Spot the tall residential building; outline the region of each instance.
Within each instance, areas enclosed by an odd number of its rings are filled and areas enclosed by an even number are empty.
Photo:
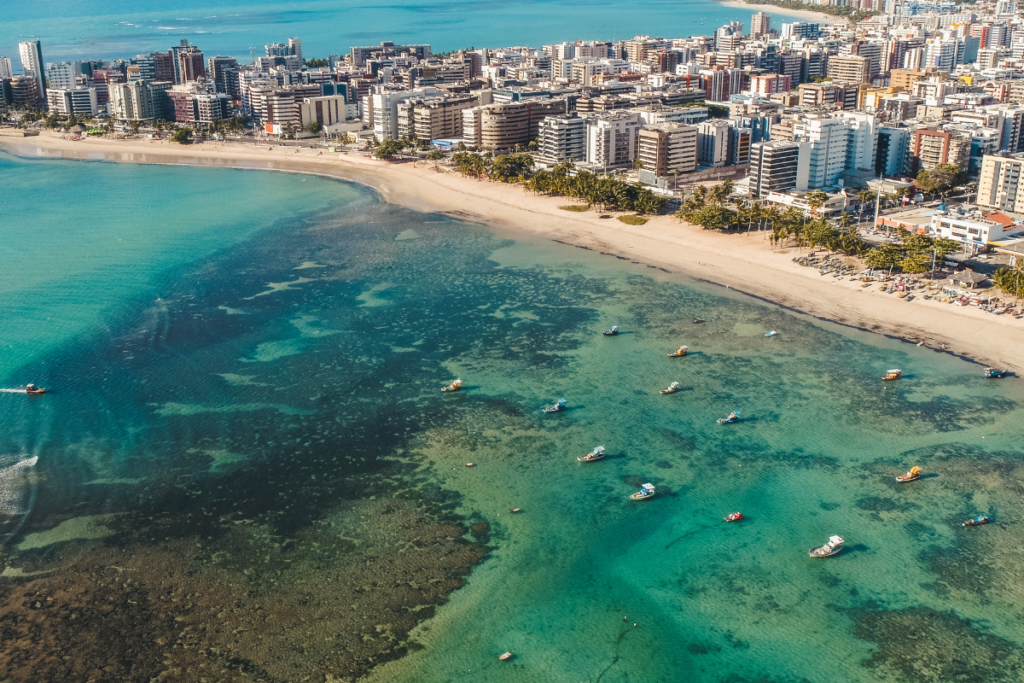
[[[794,124],[794,139],[809,143],[809,151],[808,186],[812,188],[834,187],[845,170],[847,161],[847,151],[850,137],[849,124],[842,120],[816,115],[810,115]]]
[[[554,164],[567,160],[581,162],[586,160],[586,135],[587,125],[586,120],[574,113],[547,117],[541,122],[538,140],[538,159],[543,162]]]
[[[806,22],[794,22],[787,24],[782,24],[781,36],[783,40],[817,39],[820,35],[820,25],[816,23]]]
[[[397,113],[398,119],[398,137],[414,138],[427,141],[457,137],[461,137],[463,133],[463,111],[479,105],[479,100],[476,95],[464,94],[444,97],[416,98],[398,103]]]
[[[152,81],[156,80],[156,64],[153,55],[140,54],[130,59],[131,65],[137,67],[138,78],[133,78],[129,75],[128,81],[137,80]]]
[[[904,176],[907,172],[906,162],[909,154],[911,129],[882,125],[878,127],[878,146],[876,152],[875,175],[883,175],[891,177]]]
[[[172,118],[166,93],[173,83],[169,81],[153,82],[136,81],[122,84],[110,84],[109,89],[109,103],[110,115],[116,119],[128,121],[140,121],[162,119],[168,120]]]
[[[300,124],[304,129],[314,123],[318,123],[324,128],[346,122],[348,107],[355,107],[346,103],[344,95],[333,95],[313,98],[306,98],[299,104]]]
[[[392,42],[386,41],[377,46],[368,46],[350,47],[352,66],[361,68],[366,66],[367,61],[378,56],[385,57],[394,56],[407,53],[422,61],[430,59],[432,54],[430,45],[426,44],[406,45],[396,45]]]
[[[44,95],[46,87],[45,70],[45,64],[42,54],[40,41],[36,40],[32,40],[19,43],[19,53],[23,71],[23,75],[34,78],[36,82],[37,97],[41,102]]]
[[[1024,187],[1021,180],[1024,175],[1024,156],[986,155],[983,159],[979,180],[977,204],[998,210],[1024,213]]]
[[[592,114],[587,116],[586,147],[586,162],[607,168],[629,166],[637,156],[639,131],[642,125],[642,120],[637,112],[618,110]]]
[[[806,149],[806,143],[787,141],[770,141],[751,145],[750,172],[750,190],[753,197],[764,198],[771,192],[783,192],[796,189],[802,191],[808,189],[809,154],[805,152],[801,157],[801,149]]]
[[[872,64],[869,58],[852,55],[850,56],[833,56],[828,59],[828,75],[835,83],[863,84],[872,82]]]
[[[660,177],[678,172],[687,173],[697,169],[697,144],[698,130],[696,126],[673,123],[664,123],[644,127],[639,132],[638,145],[638,156],[645,170],[651,171]]]
[[[878,120],[874,114],[850,111],[842,113],[842,120],[848,125],[849,135],[847,148],[846,171],[865,171],[873,174],[876,163],[876,156],[878,145]]]
[[[18,76],[10,80],[11,101],[14,109],[22,109],[30,107],[38,107],[40,104],[41,96],[38,90],[38,82],[36,78],[31,76]]]
[[[427,87],[414,90],[389,90],[382,86],[377,86],[368,98],[369,116],[364,111],[364,121],[372,124],[374,135],[381,141],[400,138],[399,129],[398,106],[400,102],[413,98],[436,97],[446,94],[442,90],[432,87]]]
[[[296,37],[294,38],[289,38],[288,41],[289,54],[298,57],[300,64],[303,63],[302,48],[302,40]]]
[[[766,14],[763,12],[758,12],[752,15],[750,34],[751,38],[758,38],[769,35],[770,31],[770,15]]]
[[[46,92],[49,111],[63,115],[92,116],[98,112],[97,88],[93,87],[86,88],[81,87],[77,88],[48,88]]]
[[[972,137],[969,133],[957,131],[951,132],[941,130],[919,129],[914,132],[911,140],[910,159],[910,172],[915,175],[922,169],[929,170],[940,164],[953,164],[962,169],[968,169]]]
[[[206,76],[214,82],[217,91],[228,94],[232,99],[237,98],[238,92],[238,74],[239,66],[235,58],[224,56],[215,56],[208,59]]]
[[[177,72],[175,55],[170,51],[166,52],[158,52],[150,53],[150,57],[152,57],[154,66],[154,80],[160,82],[175,82]]]
[[[9,58],[0,56],[0,79],[10,79],[14,77],[11,60]]]
[[[59,62],[46,64],[46,72],[48,88],[61,89],[70,89],[76,86],[76,78],[82,75],[81,63],[77,62]]]
[[[712,119],[698,124],[698,161],[701,166],[718,167],[729,165],[732,156],[730,147],[733,140],[731,131],[732,127],[729,122],[721,119]]]
[[[206,71],[203,54],[199,49],[194,46],[188,46],[187,48],[179,51],[177,55],[178,63],[178,73],[182,84],[193,82],[206,77]]]

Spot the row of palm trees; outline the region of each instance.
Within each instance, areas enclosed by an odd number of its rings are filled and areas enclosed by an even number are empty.
[[[575,167],[571,160],[556,165],[551,171],[539,171],[523,183],[524,190],[536,194],[570,197],[585,202],[590,206],[598,210],[609,210],[630,211],[642,214],[656,214],[663,210],[669,199],[654,194],[647,188],[637,183],[630,183],[611,177],[597,175],[584,170],[573,174]]]

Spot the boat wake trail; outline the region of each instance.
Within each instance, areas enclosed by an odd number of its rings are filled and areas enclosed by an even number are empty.
[[[24,394],[28,392],[23,388],[19,389],[9,388],[0,388],[0,393],[5,393]]]
[[[31,508],[35,498],[34,486],[27,486],[26,477],[28,470],[38,462],[38,456],[32,456],[0,470],[0,546],[4,545],[19,531]]]

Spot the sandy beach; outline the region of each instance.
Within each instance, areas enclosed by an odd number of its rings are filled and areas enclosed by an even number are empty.
[[[763,12],[770,15],[779,14],[798,17],[825,24],[832,24],[845,23],[844,19],[819,12],[807,10],[796,10],[768,4],[751,4],[737,0],[723,1],[719,0],[723,6],[747,10],[752,13],[757,12]],[[776,22],[775,29],[779,29],[779,22]]]
[[[336,154],[312,150],[224,143],[207,143],[183,147],[164,141],[99,139],[71,141],[52,134],[22,139],[0,138],[0,146],[22,157],[77,158],[132,163],[168,163],[315,173],[366,184],[377,189],[386,200],[419,210],[442,212],[489,225],[499,232],[561,242],[710,282],[819,318],[923,344],[929,348],[1024,372],[1024,364],[1016,355],[1024,345],[1024,321],[1007,316],[993,316],[974,307],[959,307],[919,298],[908,302],[849,281],[819,276],[816,269],[798,266],[791,259],[807,250],[771,248],[763,233],[719,234],[683,223],[670,216],[656,216],[641,226],[628,226],[616,220],[601,219],[596,212],[573,213],[557,208],[573,200],[529,195],[518,186],[465,178],[453,172],[437,172],[430,163],[386,163],[356,153]]]

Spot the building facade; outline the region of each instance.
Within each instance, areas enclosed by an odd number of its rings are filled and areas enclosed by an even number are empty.
[[[696,126],[673,123],[665,123],[642,127],[638,134],[638,156],[645,170],[651,171],[657,176],[662,177],[676,172],[685,173],[695,171],[697,167],[697,146],[698,130]]]

